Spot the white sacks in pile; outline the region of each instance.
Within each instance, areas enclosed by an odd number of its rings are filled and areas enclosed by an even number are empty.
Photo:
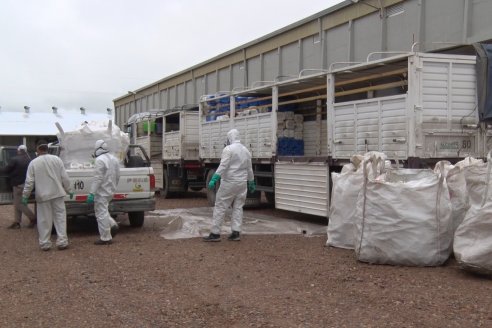
[[[470,270],[481,273],[492,273],[492,198],[491,194],[492,190],[490,174],[492,166],[492,161],[489,154],[487,158],[488,164],[478,164],[465,168],[465,175],[470,202],[470,207],[463,221],[458,227],[455,233],[453,247],[455,257],[461,267]]]
[[[363,186],[364,178],[362,167],[362,162],[366,159],[373,157],[383,159],[377,163],[384,163],[386,157],[383,153],[371,152],[364,155],[354,155],[351,159],[351,163],[344,165],[340,173],[333,172],[331,175],[333,184],[328,225],[327,230],[327,246],[349,249],[354,249],[355,236],[354,223],[356,215],[356,203]],[[374,175],[379,174],[385,169],[381,165],[372,171]]]
[[[453,233],[452,229],[450,197],[444,174],[440,173],[435,173],[431,170],[403,169],[389,170],[384,174],[376,178],[371,177],[364,168],[365,185],[357,201],[356,234],[355,250],[357,260],[370,263],[412,266],[435,266],[443,264],[449,257],[451,253]]]

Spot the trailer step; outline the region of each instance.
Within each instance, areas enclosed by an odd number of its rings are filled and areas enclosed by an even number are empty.
[[[274,187],[266,186],[256,186],[256,190],[258,191],[271,192],[273,193],[274,191]]]
[[[269,178],[273,177],[273,172],[259,171],[254,171],[254,176],[259,177],[269,177]]]

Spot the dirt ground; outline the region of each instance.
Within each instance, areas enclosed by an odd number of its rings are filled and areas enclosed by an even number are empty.
[[[421,268],[381,266],[358,263],[351,251],[325,247],[326,237],[280,236],[244,236],[240,242],[203,243],[199,238],[183,240],[166,240],[160,237],[159,223],[147,220],[141,229],[130,228],[125,216],[118,217],[122,227],[111,246],[96,246],[92,243],[98,238],[96,225],[86,220],[71,221],[69,225],[69,250],[43,252],[38,249],[36,230],[25,228],[18,230],[5,229],[12,220],[12,206],[2,206],[0,210],[1,267],[0,272],[0,327],[320,327],[492,327],[492,279],[469,274],[460,270],[452,259],[443,267]],[[202,193],[194,193],[182,199],[158,200],[158,209],[207,206]],[[279,218],[286,216],[309,220],[313,218],[262,208],[257,213],[269,212]]]

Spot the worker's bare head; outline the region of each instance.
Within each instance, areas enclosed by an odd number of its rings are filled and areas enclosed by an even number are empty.
[[[39,144],[36,149],[37,149],[37,153],[40,154],[44,154],[48,152],[48,144]]]

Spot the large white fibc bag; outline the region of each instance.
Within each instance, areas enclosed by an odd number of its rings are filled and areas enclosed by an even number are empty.
[[[443,264],[451,254],[452,238],[451,206],[448,189],[444,175],[440,173],[436,174],[432,170],[399,169],[388,171],[377,179],[373,179],[365,172],[365,186],[357,201],[356,238],[355,250],[357,259],[364,262],[383,264],[415,266],[435,266]],[[362,168],[367,168],[365,163]]]
[[[95,121],[85,122],[76,129],[72,131],[64,131],[62,126],[58,126],[59,132],[57,135],[61,149],[60,157],[64,163],[66,168],[74,169],[85,168],[89,168],[93,167],[94,163],[93,155],[95,142],[100,139],[104,140],[107,144],[110,152],[122,163],[125,157],[129,144],[129,135],[121,131],[119,127],[115,125],[110,121]]]
[[[464,218],[466,213],[470,207],[469,197],[465,175],[465,168],[475,165],[483,165],[483,160],[470,157],[468,157],[454,165],[447,161],[442,161],[437,163],[434,170],[435,173],[439,173],[442,167],[445,175],[450,195],[450,199],[452,207],[452,211],[453,231],[455,231]]]
[[[491,193],[492,189],[490,176],[492,165],[489,153],[487,164],[471,166],[465,169],[465,174],[470,197],[470,207],[463,221],[458,227],[455,233],[453,246],[455,257],[459,264],[466,269],[482,273],[492,273],[492,198]]]
[[[356,211],[356,203],[363,186],[364,178],[362,167],[363,160],[371,157],[384,159],[387,157],[382,153],[371,152],[364,155],[353,155],[350,163],[343,166],[341,173],[337,173],[333,172],[331,175],[333,184],[331,196],[329,218],[327,230],[327,246],[349,249],[354,249],[354,239],[355,233],[354,226],[354,222]],[[384,169],[384,165],[374,168],[373,173],[377,175]],[[384,160],[377,163],[384,163]]]

